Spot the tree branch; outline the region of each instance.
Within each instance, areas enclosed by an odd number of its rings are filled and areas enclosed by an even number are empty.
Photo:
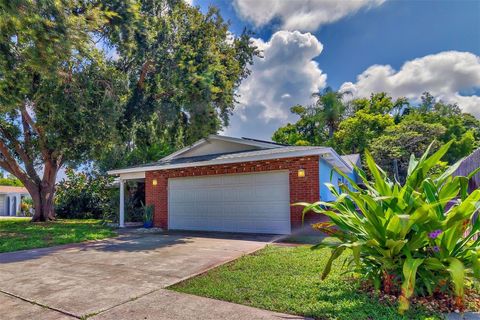
[[[143,89],[146,76],[150,70],[153,65],[153,63],[151,60],[147,60],[143,65],[141,71],[138,83],[138,87],[142,89]]]
[[[38,136],[39,138],[39,147],[43,157],[45,161],[49,159],[50,158],[49,153],[46,147],[45,139],[45,135],[43,129],[35,123],[36,122],[32,119],[25,106],[22,106],[20,109],[22,116],[22,118]]]
[[[8,171],[14,175],[23,182],[30,182],[29,176],[23,171],[9,151],[8,147],[3,140],[0,139],[0,152],[3,156],[5,160],[0,160],[0,162],[7,165],[9,169]]]

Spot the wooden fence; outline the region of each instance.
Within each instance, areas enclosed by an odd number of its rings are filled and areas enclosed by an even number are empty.
[[[455,171],[454,176],[460,175],[462,176],[466,176],[479,167],[480,167],[480,148],[476,150],[463,161],[459,168]],[[469,187],[470,191],[480,188],[480,171],[471,179],[469,183]]]

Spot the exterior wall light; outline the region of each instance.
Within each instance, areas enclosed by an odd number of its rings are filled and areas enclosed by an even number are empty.
[[[297,176],[301,178],[305,177],[305,170],[303,169],[299,169],[297,173],[299,175]]]
[[[152,185],[155,186],[156,186],[158,182],[157,183],[157,179],[153,179],[152,181]]]

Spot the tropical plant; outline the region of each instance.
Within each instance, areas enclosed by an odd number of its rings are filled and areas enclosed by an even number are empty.
[[[145,228],[149,228],[153,226],[153,220],[154,206],[152,205],[146,205],[142,202],[141,201],[143,212],[143,218],[144,226]]]
[[[480,275],[480,219],[474,220],[474,216],[480,207],[480,189],[468,194],[467,190],[469,177],[451,175],[460,166],[459,162],[438,172],[438,164],[453,142],[449,142],[429,156],[431,145],[419,159],[411,157],[406,180],[404,184],[389,179],[386,174],[374,161],[370,153],[366,152],[366,162],[371,178],[361,168],[355,167],[363,186],[361,186],[340,171],[336,171],[349,182],[350,188],[342,184],[339,191],[331,184],[326,185],[337,198],[334,203],[320,202],[309,204],[304,203],[304,214],[310,211],[326,215],[330,218],[330,222],[321,224],[318,228],[330,235],[314,248],[328,247],[332,249],[332,254],[322,274],[322,279],[328,275],[333,261],[341,256],[343,251],[350,249],[353,253],[349,263],[354,265],[357,272],[386,293],[399,295],[399,311],[402,313],[409,308],[409,299],[414,295],[432,295],[436,293],[442,293],[456,297],[457,308],[463,308],[462,300],[466,283],[478,283]],[[430,174],[432,168],[436,170],[435,175]]]

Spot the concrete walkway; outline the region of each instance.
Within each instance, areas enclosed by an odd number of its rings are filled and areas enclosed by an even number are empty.
[[[254,251],[263,248],[269,241],[269,237],[218,235],[214,237],[203,234],[126,234],[117,238],[94,242],[0,254],[0,319],[67,319],[95,317],[101,319],[297,319],[299,318],[215,300],[172,292],[163,288]]]
[[[244,320],[263,319],[267,320],[294,319],[305,319],[300,317],[277,313],[232,303],[185,294],[162,289],[145,296],[137,300],[126,303],[113,309],[99,314],[92,318],[96,320],[141,319],[174,320],[209,320],[213,319],[232,320]]]

